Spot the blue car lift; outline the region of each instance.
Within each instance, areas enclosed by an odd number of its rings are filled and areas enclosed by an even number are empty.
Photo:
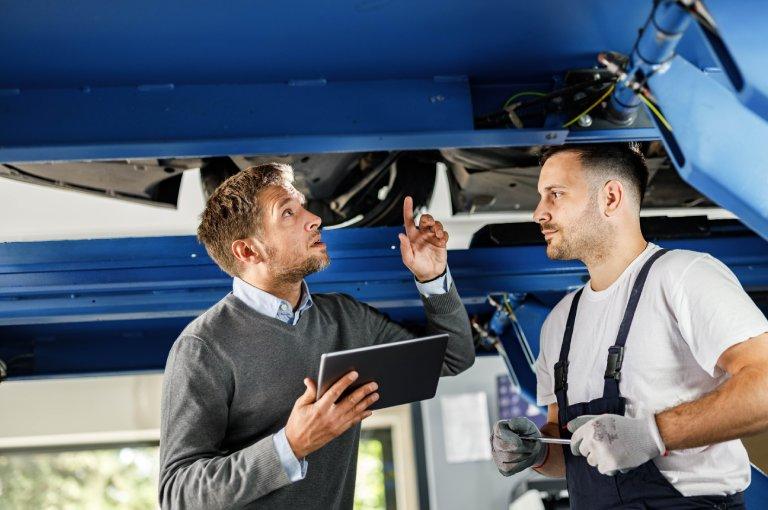
[[[30,0],[4,3],[0,20],[0,163],[20,162],[473,147],[552,145],[593,141],[662,140],[682,178],[712,200],[737,214],[754,232],[721,238],[660,241],[661,245],[707,251],[727,263],[749,291],[763,292],[768,286],[768,109],[767,22],[761,0],[658,1],[542,0],[535,2],[392,2],[388,0],[257,2],[238,0],[217,4],[200,0],[137,0],[129,6],[92,0],[57,3]],[[43,377],[161,369],[170,344],[187,321],[228,292],[229,282],[191,237],[169,237],[0,244],[0,359],[6,360],[10,377]],[[583,283],[586,271],[577,263],[547,261],[541,245],[452,251],[451,268],[469,311],[485,318],[495,310],[485,302],[489,293],[510,299],[496,310],[497,329],[523,393],[530,397],[536,389],[527,361],[538,352],[538,328],[549,309],[563,293]],[[314,292],[347,292],[405,321],[418,321],[418,298],[394,248],[394,230],[330,231],[326,236],[335,264],[309,280]],[[598,55],[611,50],[629,56],[625,68],[603,59],[600,64],[615,71],[615,87],[608,104],[614,122],[564,128],[564,119],[552,113],[542,125],[517,129],[477,129],[473,119],[495,109],[517,91],[554,89],[568,70],[596,66]],[[768,499],[765,478],[756,474],[749,494],[755,507]],[[509,329],[500,323],[506,306],[513,308],[517,322]]]

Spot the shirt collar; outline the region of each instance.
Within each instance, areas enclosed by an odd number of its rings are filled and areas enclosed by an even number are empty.
[[[295,314],[290,303],[252,285],[237,277],[233,278],[233,294],[256,312],[260,313],[269,317],[275,318],[289,324],[294,325],[297,323],[302,313],[309,309],[313,303],[307,284],[302,279],[301,296],[300,303]]]

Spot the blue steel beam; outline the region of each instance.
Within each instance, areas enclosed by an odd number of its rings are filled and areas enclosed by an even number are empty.
[[[673,126],[673,132],[662,130],[663,140],[668,153],[683,179],[718,204],[736,214],[745,224],[764,237],[768,238],[768,146],[768,123],[743,105],[733,93],[715,80],[680,57],[675,57],[668,71],[652,75],[649,83],[666,117]]]
[[[0,326],[52,323],[87,322],[91,320],[193,316],[206,308],[227,292],[231,282],[211,261],[192,237],[169,237],[79,241],[63,241],[3,244],[0,260]],[[326,233],[333,262],[330,268],[308,278],[314,292],[345,292],[383,308],[417,305],[418,298],[408,273],[402,265],[395,241],[397,228],[332,230]],[[587,273],[579,262],[549,261],[540,245],[510,248],[479,248],[451,251],[452,270],[468,306],[481,302],[489,292],[560,293],[580,285]],[[727,263],[747,288],[760,289],[768,285],[768,245],[755,235],[738,238],[694,239],[665,242],[668,247],[707,251]],[[62,252],[69,255],[62,261]]]
[[[313,0],[271,1],[230,0],[225,6],[205,0],[136,0],[128,5],[96,0],[72,0],[63,4],[44,0],[4,1],[0,23],[0,89],[24,91],[34,89],[69,89],[169,84],[250,84],[325,79],[330,83],[417,79],[462,75],[484,82],[496,82],[524,75],[523,83],[544,80],[567,69],[593,66],[596,53],[610,48],[629,53],[637,31],[648,13],[652,2],[632,0],[583,0],[577,3],[568,0],[453,2],[426,0],[418,2],[394,2],[387,0],[340,0],[322,3]]]
[[[655,141],[660,139],[660,133],[656,127],[645,127],[643,128],[627,128],[583,129],[574,128],[569,131],[566,137],[566,143],[584,143],[617,142]]]
[[[473,109],[469,84],[512,90],[514,85],[548,82],[568,69],[593,66],[595,54],[608,48],[629,53],[636,28],[647,15],[649,4],[632,0],[567,2],[556,0],[533,2],[437,2],[339,1],[330,5],[313,2],[253,2],[234,0],[224,9],[207,1],[137,1],[128,9],[92,0],[76,0],[65,7],[36,0],[6,3],[0,20],[0,162],[377,150],[455,147],[520,146],[564,143],[566,130],[478,131],[472,128],[473,116],[484,112]],[[624,139],[630,134],[614,133]]]
[[[717,35],[702,30],[701,35],[718,63],[739,101],[748,109],[768,122],[768,68],[765,64],[765,48],[767,40],[766,27],[765,4],[764,0],[742,0],[735,2],[724,0],[707,0],[706,6],[716,23]]]
[[[464,77],[439,77],[427,79],[329,83],[322,80],[280,84],[89,88],[84,90],[32,90],[0,95],[0,162],[43,161],[77,159],[105,159],[252,154],[309,153],[453,147],[556,145],[564,143],[569,131],[563,129],[473,130],[473,106],[469,83]],[[628,138],[632,133],[615,133]],[[606,132],[601,136],[610,137],[614,133]]]
[[[35,364],[26,370],[27,375],[53,375],[71,373],[104,372],[161,368],[171,342],[186,323],[230,291],[231,280],[214,265],[193,237],[163,237],[0,244],[0,358],[7,359],[35,353]],[[345,292],[382,309],[401,321],[419,322],[422,317],[420,301],[410,274],[402,265],[396,242],[397,228],[345,229],[324,233],[333,262],[327,270],[309,277],[312,292]],[[540,244],[507,248],[477,248],[450,252],[451,270],[470,313],[488,313],[485,297],[491,292],[515,292],[535,295],[548,307],[559,295],[584,283],[586,270],[579,262],[550,261]],[[747,233],[739,237],[661,241],[667,248],[682,248],[708,252],[728,265],[748,290],[768,290],[768,242]],[[532,320],[523,327],[537,329]],[[528,337],[537,338],[532,329]]]
[[[264,150],[275,153],[306,150],[314,152],[368,149],[354,146],[354,140],[333,141],[332,136],[343,134],[357,139],[357,143],[381,144],[377,137],[386,136],[388,144],[401,143],[407,148],[420,147],[419,133],[428,133],[437,139],[472,130],[472,110],[469,87],[464,78],[453,79],[403,80],[329,83],[324,80],[304,80],[287,83],[242,85],[191,85],[155,87],[121,87],[56,90],[31,90],[0,96],[4,125],[1,133],[0,161],[61,159],[63,147],[72,155],[84,159],[137,157],[151,150],[158,156],[259,153]]]

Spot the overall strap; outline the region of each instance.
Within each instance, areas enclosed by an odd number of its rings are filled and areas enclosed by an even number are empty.
[[[568,401],[567,396],[568,382],[568,359],[578,305],[581,296],[583,291],[583,286],[574,296],[569,313],[560,352],[559,361],[555,364],[554,369],[555,378],[554,387],[558,405],[559,422],[561,427],[565,427],[567,420],[567,415]]]
[[[606,370],[604,376],[604,398],[620,398],[619,385],[624,354],[624,349],[636,310],[648,275],[652,265],[669,250],[661,249],[653,254],[644,264],[636,277],[620,327],[615,344],[609,348]]]

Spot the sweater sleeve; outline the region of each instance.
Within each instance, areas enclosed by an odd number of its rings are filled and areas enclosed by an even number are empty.
[[[159,499],[162,509],[238,509],[273,491],[290,483],[279,457],[272,434],[238,451],[230,452],[222,450],[221,444],[225,436],[233,385],[226,365],[200,338],[182,335],[170,351],[163,382],[161,408],[161,425]]]
[[[446,293],[429,296],[421,296],[427,321],[427,334],[431,335],[447,333],[449,337],[446,349],[441,376],[456,375],[471,367],[474,362],[475,352],[472,333],[468,316],[454,284],[450,288]],[[367,318],[374,344],[393,342],[413,338],[413,334],[384,314],[371,307],[367,307]]]

